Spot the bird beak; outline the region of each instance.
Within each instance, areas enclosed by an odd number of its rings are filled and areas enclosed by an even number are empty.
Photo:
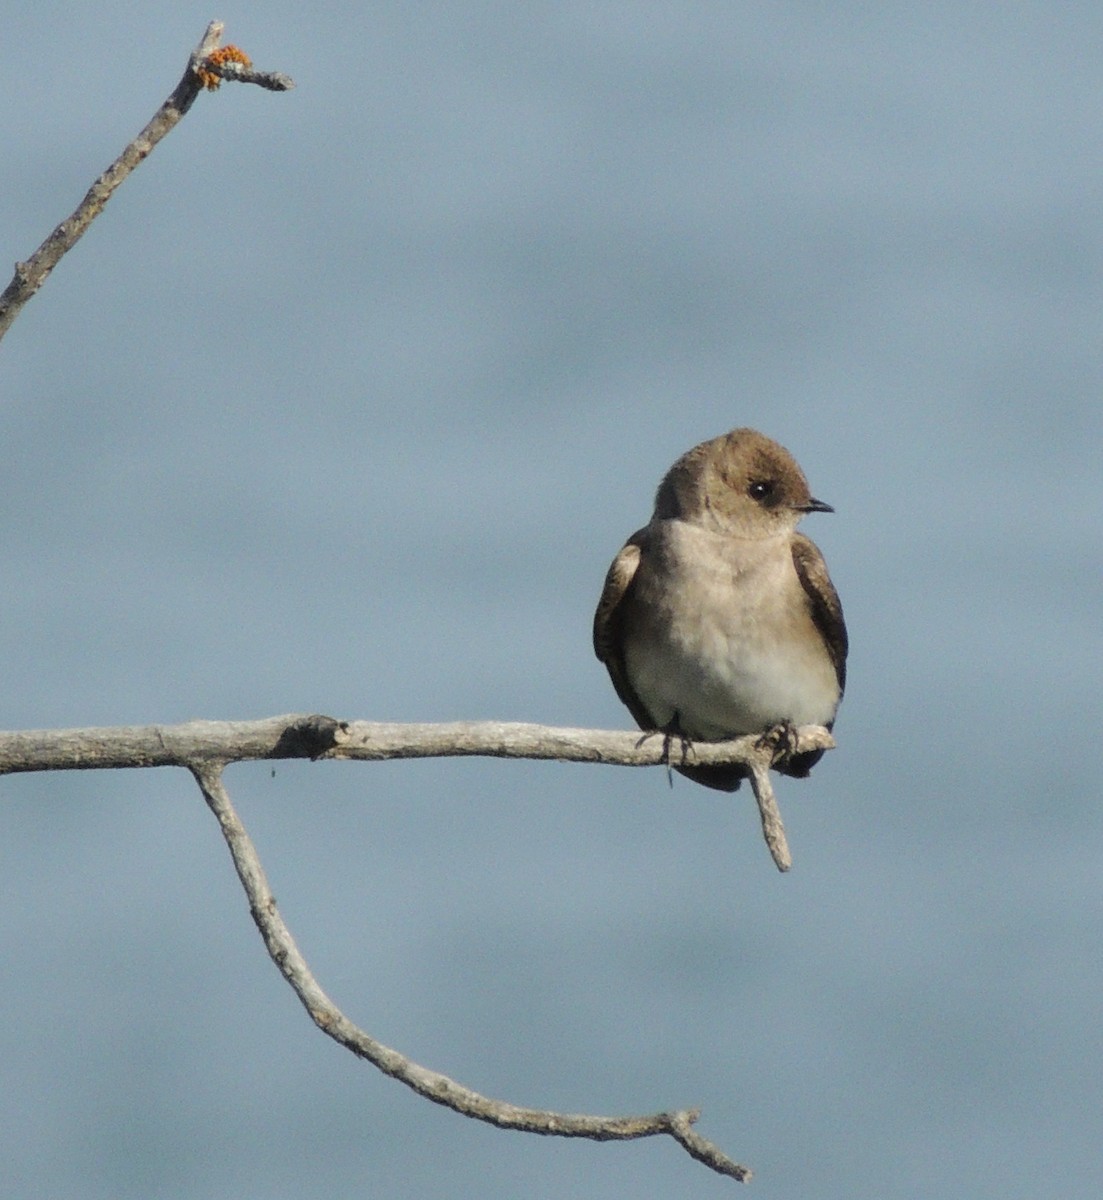
[[[799,506],[799,511],[807,513],[811,512],[834,513],[834,508],[830,505],[817,499],[813,498],[807,505]]]

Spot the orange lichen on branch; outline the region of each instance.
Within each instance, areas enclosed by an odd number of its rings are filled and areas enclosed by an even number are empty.
[[[196,67],[196,74],[203,86],[208,90],[212,91],[218,89],[222,81],[221,77],[215,73],[204,69],[206,64],[220,65],[227,63],[238,63],[247,68],[252,67],[252,61],[246,53],[236,46],[231,44],[215,50]]]

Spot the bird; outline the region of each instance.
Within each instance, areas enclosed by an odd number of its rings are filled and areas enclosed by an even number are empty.
[[[830,505],[814,498],[802,470],[787,449],[752,428],[739,428],[691,448],[674,463],[659,485],[650,523],[630,536],[608,570],[593,622],[593,650],[607,669],[617,695],[645,733],[663,733],[666,762],[692,781],[724,791],[735,791],[749,772],[745,765],[688,765],[693,740],[718,741],[754,733],[773,738],[782,751],[773,765],[785,775],[805,778],[824,751],[792,752],[795,726],[814,723],[831,729],[844,691],[848,638],[841,604],[819,548],[796,528],[805,514],[835,512]],[[682,765],[669,763],[671,738],[682,740]]]

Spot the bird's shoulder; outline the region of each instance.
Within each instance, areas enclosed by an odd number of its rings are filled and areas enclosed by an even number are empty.
[[[600,661],[607,663],[620,657],[619,622],[623,603],[633,583],[642,557],[650,545],[650,527],[645,527],[632,534],[612,561],[607,573],[594,617],[593,638],[595,652]]]

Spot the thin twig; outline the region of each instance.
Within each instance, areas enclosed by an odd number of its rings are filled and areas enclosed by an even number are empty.
[[[259,71],[248,65],[235,61],[217,62],[209,60],[203,63],[203,70],[226,80],[253,84],[272,91],[290,91],[296,85],[289,75],[278,72]]]
[[[200,73],[256,83],[271,90],[286,90],[294,84],[288,77],[270,72],[256,72],[240,63],[220,63],[208,61],[216,53],[224,26],[221,21],[212,21],[190,59],[176,88],[145,127],[92,185],[76,210],[56,227],[28,260],[16,263],[12,280],[0,296],[0,340],[21,310],[42,285],[65,253],[72,248],[103,209],[116,189],[188,111],[205,85]]]
[[[758,807],[763,835],[776,866],[782,872],[788,871],[793,864],[779,807],[769,776],[770,760],[759,758],[749,763],[751,787]]]
[[[279,912],[259,857],[222,783],[220,764],[199,761],[190,767],[208,804],[217,819],[269,955],[320,1030],[346,1048],[422,1096],[460,1114],[504,1128],[545,1135],[599,1140],[628,1140],[665,1134],[674,1138],[693,1157],[715,1171],[741,1182],[751,1179],[751,1172],[691,1129],[699,1114],[696,1109],[664,1112],[648,1116],[610,1117],[556,1112],[521,1107],[481,1095],[445,1075],[419,1065],[397,1051],[377,1041],[347,1018],[328,997],[313,975]]]

